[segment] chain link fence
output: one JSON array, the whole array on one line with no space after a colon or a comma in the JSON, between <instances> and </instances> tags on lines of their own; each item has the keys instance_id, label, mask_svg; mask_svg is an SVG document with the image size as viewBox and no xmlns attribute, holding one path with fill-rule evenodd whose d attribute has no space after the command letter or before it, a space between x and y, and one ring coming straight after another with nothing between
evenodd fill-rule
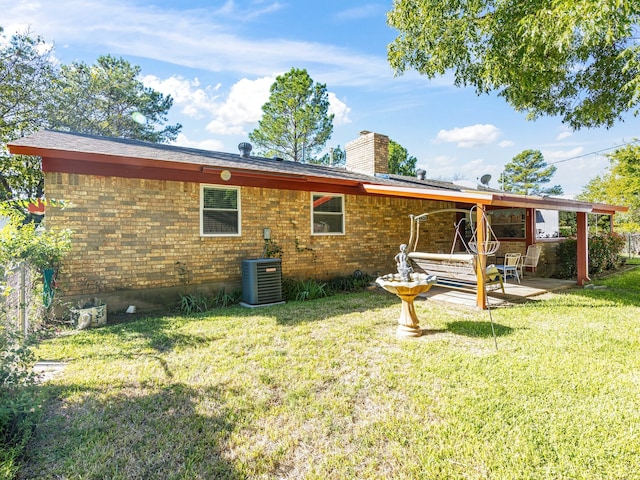
<instances>
[{"instance_id":1,"label":"chain link fence","mask_svg":"<svg viewBox=\"0 0 640 480\"><path fill-rule=\"evenodd\" d=\"M43 300L42 274L25 262L22 262L5 272L4 284L5 288L0 311L3 324L12 329L18 330L25 334L33 332L41 325L46 313Z\"/></svg>"}]
</instances>

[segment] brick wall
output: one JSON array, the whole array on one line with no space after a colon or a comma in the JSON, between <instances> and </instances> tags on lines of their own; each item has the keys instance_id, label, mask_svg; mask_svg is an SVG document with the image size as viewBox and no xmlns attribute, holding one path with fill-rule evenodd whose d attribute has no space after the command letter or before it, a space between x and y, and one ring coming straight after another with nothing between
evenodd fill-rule
<instances>
[{"instance_id":1,"label":"brick wall","mask_svg":"<svg viewBox=\"0 0 640 480\"><path fill-rule=\"evenodd\" d=\"M171 288L187 291L194 286L209 284L239 284L241 277L241 259L261 257L264 248L263 228L271 228L271 238L283 249L282 265L284 276L298 279L315 278L323 279L350 274L357 269L370 273L395 271L394 257L400 244L409 241L410 227L409 215L451 206L445 202L366 196L345 195L345 235L311 236L311 193L263 188L243 187L241 191L242 237L201 237L199 221L200 185L193 183L55 173L46 173L47 197L68 202L64 209L48 207L46 217L47 226L57 228L65 227L74 230L72 251L65 259L59 275L60 290L64 296L91 296L113 292ZM421 247L433 251L449 251L453 235L453 216L439 215L421 233Z\"/></svg>"}]
</instances>

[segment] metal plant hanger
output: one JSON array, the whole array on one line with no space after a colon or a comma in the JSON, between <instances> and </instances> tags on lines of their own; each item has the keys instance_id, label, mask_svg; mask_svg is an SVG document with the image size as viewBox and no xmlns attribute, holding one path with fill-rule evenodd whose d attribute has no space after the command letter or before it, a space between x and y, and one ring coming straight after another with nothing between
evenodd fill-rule
<instances>
[{"instance_id":1,"label":"metal plant hanger","mask_svg":"<svg viewBox=\"0 0 640 480\"><path fill-rule=\"evenodd\" d=\"M486 256L495 254L499 247L500 243L492 229L488 220L484 207L474 206L470 210L470 219L472 231L472 236L468 244L469 249L477 256L478 268L482 272L483 280L484 296L489 314L490 322L496 351L498 349L496 336L489 299L487 291L486 266L486 261L482 262L481 256ZM478 242L478 237L479 229L485 227L483 239L481 242ZM477 219L480 214L481 221L474 224L474 211ZM484 263L485 268L481 268Z\"/></svg>"}]
</instances>

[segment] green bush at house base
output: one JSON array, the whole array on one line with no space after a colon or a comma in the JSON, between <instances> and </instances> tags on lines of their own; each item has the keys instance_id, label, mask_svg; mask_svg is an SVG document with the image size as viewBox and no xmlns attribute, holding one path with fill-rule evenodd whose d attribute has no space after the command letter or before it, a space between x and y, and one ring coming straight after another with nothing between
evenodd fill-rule
<instances>
[{"instance_id":1,"label":"green bush at house base","mask_svg":"<svg viewBox=\"0 0 640 480\"><path fill-rule=\"evenodd\" d=\"M589 248L588 252L589 264L589 274L595 274L610 270L614 270L624 264L625 261L622 255L623 250L625 246L625 237L615 233L608 233L606 234L596 235L589 237ZM558 267L557 276L560 278L574 278L577 274L577 243L576 239L568 239L556 246L556 252L558 260Z\"/></svg>"},{"instance_id":2,"label":"green bush at house base","mask_svg":"<svg viewBox=\"0 0 640 480\"><path fill-rule=\"evenodd\" d=\"M368 287L373 280L372 276L357 270L353 275L336 277L324 282L313 279L299 280L284 278L282 284L282 295L284 300L289 302L296 301L304 301L322 298L336 294L362 291ZM235 290L229 293L222 289L214 296L200 294L180 295L178 309L183 313L188 314L203 313L218 308L223 308L238 304L242 299L241 290Z\"/></svg>"}]
</instances>

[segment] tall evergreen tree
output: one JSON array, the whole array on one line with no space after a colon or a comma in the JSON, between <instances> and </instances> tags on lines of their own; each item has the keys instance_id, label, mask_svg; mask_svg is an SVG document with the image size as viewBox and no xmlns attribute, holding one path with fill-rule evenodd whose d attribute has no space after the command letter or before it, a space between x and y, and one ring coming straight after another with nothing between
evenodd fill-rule
<instances>
[{"instance_id":1,"label":"tall evergreen tree","mask_svg":"<svg viewBox=\"0 0 640 480\"><path fill-rule=\"evenodd\" d=\"M44 195L44 182L39 158L9 154L5 145L10 141L43 128L48 128L161 142L173 140L181 129L180 125L163 126L168 111L172 105L172 99L144 86L138 79L141 68L110 56L99 57L97 64L91 67L79 62L57 68L50 58L52 50L42 38L27 32L13 35L7 42L4 37L0 41L0 201L12 201L16 208L23 209L21 199L40 198Z\"/></svg>"},{"instance_id":2,"label":"tall evergreen tree","mask_svg":"<svg viewBox=\"0 0 640 480\"><path fill-rule=\"evenodd\" d=\"M154 142L167 142L175 139L182 128L180 124L164 125L167 119L167 114L173 103L173 99L145 86L139 79L140 67L132 65L124 59L107 55L98 57L95 65L90 66L82 62L75 62L70 65L63 65L54 87L55 105L48 113L48 121L51 128L91 134L136 139ZM161 129L155 130L158 125Z\"/></svg>"},{"instance_id":3,"label":"tall evergreen tree","mask_svg":"<svg viewBox=\"0 0 640 480\"><path fill-rule=\"evenodd\" d=\"M8 154L5 144L16 138L32 133L42 127L47 108L51 101L50 92L52 82L56 72L50 59L50 50L42 38L32 36L29 32L13 35L8 41L0 40L0 201L43 196L43 181L39 158Z\"/></svg>"},{"instance_id":4,"label":"tall evergreen tree","mask_svg":"<svg viewBox=\"0 0 640 480\"><path fill-rule=\"evenodd\" d=\"M402 146L398 143L390 139L389 142L389 173L393 174L409 176L415 175L415 169L417 160L414 156L409 155L407 149Z\"/></svg>"},{"instance_id":5,"label":"tall evergreen tree","mask_svg":"<svg viewBox=\"0 0 640 480\"><path fill-rule=\"evenodd\" d=\"M542 185L550 182L551 178L555 173L557 169L556 167L547 165L541 152L537 150L525 150L514 157L511 162L507 163L503 172L500 178L500 182L504 190L510 192L527 195L562 195L563 191L561 185L556 185L545 189Z\"/></svg>"},{"instance_id":6,"label":"tall evergreen tree","mask_svg":"<svg viewBox=\"0 0 640 480\"><path fill-rule=\"evenodd\" d=\"M326 85L313 82L305 69L292 68L289 72L279 76L271 87L269 101L262 106L263 114L258 127L249 134L250 139L262 153L268 156L277 156L297 162L306 161L322 149L332 135L334 114L328 114L329 103Z\"/></svg>"}]
</instances>

